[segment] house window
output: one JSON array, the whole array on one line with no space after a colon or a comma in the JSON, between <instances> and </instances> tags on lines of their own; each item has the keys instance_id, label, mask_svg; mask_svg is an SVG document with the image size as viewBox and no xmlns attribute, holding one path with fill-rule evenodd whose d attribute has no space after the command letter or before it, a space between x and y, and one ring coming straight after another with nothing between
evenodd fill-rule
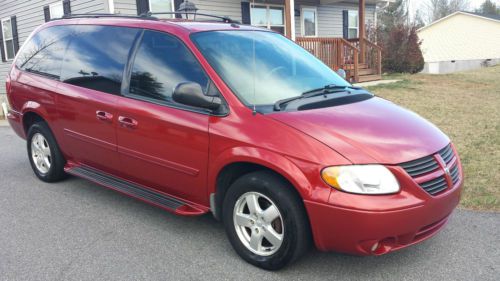
<instances>
[{"instance_id":1,"label":"house window","mask_svg":"<svg viewBox=\"0 0 500 281\"><path fill-rule=\"evenodd\" d=\"M358 38L359 30L359 22L358 11L354 10L350 10L348 13L348 38Z\"/></svg>"},{"instance_id":2,"label":"house window","mask_svg":"<svg viewBox=\"0 0 500 281\"><path fill-rule=\"evenodd\" d=\"M173 12L175 11L174 2L173 0L149 0L149 9L152 13ZM165 15L158 15L158 17L163 18L174 18L174 16L172 15L167 14Z\"/></svg>"},{"instance_id":3,"label":"house window","mask_svg":"<svg viewBox=\"0 0 500 281\"><path fill-rule=\"evenodd\" d=\"M301 12L301 28L302 36L310 36L314 37L317 36L317 12L316 8L312 7L302 7Z\"/></svg>"},{"instance_id":4,"label":"house window","mask_svg":"<svg viewBox=\"0 0 500 281\"><path fill-rule=\"evenodd\" d=\"M64 10L62 1L58 1L60 2L53 3L49 5L50 17L50 19L62 18L64 15Z\"/></svg>"},{"instance_id":5,"label":"house window","mask_svg":"<svg viewBox=\"0 0 500 281\"><path fill-rule=\"evenodd\" d=\"M283 34L285 33L284 16L284 7L281 5L251 5L251 24L255 26L264 27L270 29L279 33Z\"/></svg>"},{"instance_id":6,"label":"house window","mask_svg":"<svg viewBox=\"0 0 500 281\"><path fill-rule=\"evenodd\" d=\"M15 56L14 42L13 33L12 22L11 18L1 19L2 32L3 44L4 55L7 60L12 60Z\"/></svg>"}]
</instances>

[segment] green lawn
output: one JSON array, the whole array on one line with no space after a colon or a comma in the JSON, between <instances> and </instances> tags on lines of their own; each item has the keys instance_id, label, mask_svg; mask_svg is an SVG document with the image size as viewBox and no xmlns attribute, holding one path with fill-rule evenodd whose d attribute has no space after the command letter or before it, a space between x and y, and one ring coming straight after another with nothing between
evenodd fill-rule
<instances>
[{"instance_id":1,"label":"green lawn","mask_svg":"<svg viewBox=\"0 0 500 281\"><path fill-rule=\"evenodd\" d=\"M464 169L465 177L465 183L461 206L468 209L500 211L500 65L475 71L444 75L390 75L389 79L402 79L398 83L377 86L368 88L374 93L412 110L434 123L450 137L458 149Z\"/></svg>"}]
</instances>

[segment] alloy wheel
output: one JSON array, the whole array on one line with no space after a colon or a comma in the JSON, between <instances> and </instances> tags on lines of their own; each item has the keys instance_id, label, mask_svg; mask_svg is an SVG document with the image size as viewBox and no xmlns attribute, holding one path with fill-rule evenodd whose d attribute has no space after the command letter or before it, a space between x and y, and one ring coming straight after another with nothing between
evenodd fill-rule
<instances>
[{"instance_id":1,"label":"alloy wheel","mask_svg":"<svg viewBox=\"0 0 500 281\"><path fill-rule=\"evenodd\" d=\"M44 136L39 133L35 133L31 140L31 154L33 162L38 171L43 174L47 174L50 169L52 161L51 151L48 142Z\"/></svg>"},{"instance_id":2,"label":"alloy wheel","mask_svg":"<svg viewBox=\"0 0 500 281\"><path fill-rule=\"evenodd\" d=\"M257 192L247 192L240 196L236 202L233 213L233 220L237 235L240 240L246 248L255 254L262 256L269 256L277 252L280 248L283 242L285 230L282 216L275 203L266 196Z\"/></svg>"}]
</instances>

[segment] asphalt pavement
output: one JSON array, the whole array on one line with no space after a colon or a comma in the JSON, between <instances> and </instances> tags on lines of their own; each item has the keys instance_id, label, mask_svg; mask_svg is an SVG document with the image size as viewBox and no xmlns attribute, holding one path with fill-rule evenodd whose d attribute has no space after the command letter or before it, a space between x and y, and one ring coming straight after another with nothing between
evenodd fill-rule
<instances>
[{"instance_id":1,"label":"asphalt pavement","mask_svg":"<svg viewBox=\"0 0 500 281\"><path fill-rule=\"evenodd\" d=\"M54 184L47 184L38 180L32 172L28 161L25 142L16 136L9 127L0 127L0 280L261 280L440 280L500 280L500 213L488 213L457 210L444 230L432 239L406 249L379 257L356 257L334 253L324 253L312 250L301 260L278 272L268 272L247 264L234 252L226 238L222 224L216 221L209 215L198 217L180 217L81 179L73 178Z\"/></svg>"}]
</instances>

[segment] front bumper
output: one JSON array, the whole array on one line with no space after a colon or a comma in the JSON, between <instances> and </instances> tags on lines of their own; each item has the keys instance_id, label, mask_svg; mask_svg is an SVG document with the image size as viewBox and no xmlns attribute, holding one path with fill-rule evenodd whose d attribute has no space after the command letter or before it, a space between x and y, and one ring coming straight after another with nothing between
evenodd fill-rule
<instances>
[{"instance_id":1,"label":"front bumper","mask_svg":"<svg viewBox=\"0 0 500 281\"><path fill-rule=\"evenodd\" d=\"M407 190L391 196L362 196L340 192L332 193L328 204L304 200L309 217L316 246L319 250L340 252L357 255L380 255L415 244L433 236L445 225L449 217L459 202L463 179L456 186L437 196L427 194L417 186L413 186ZM412 185L409 181L405 183Z\"/></svg>"}]
</instances>

